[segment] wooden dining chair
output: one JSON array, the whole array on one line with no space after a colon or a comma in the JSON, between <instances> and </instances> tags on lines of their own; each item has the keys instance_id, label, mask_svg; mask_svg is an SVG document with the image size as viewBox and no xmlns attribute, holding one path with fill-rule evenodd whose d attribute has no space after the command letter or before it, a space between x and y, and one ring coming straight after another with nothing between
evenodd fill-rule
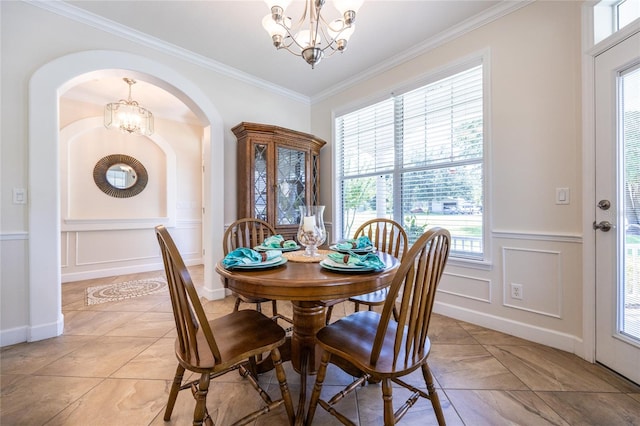
<instances>
[{"instance_id":1,"label":"wooden dining chair","mask_svg":"<svg viewBox=\"0 0 640 426\"><path fill-rule=\"evenodd\" d=\"M404 256L389 289L389 293L381 314L374 311L359 311L322 328L316 335L317 343L322 350L322 358L311 397L306 424L311 425L318 404L345 424L354 424L332 406L368 380L382 381L382 394L385 426L396 424L421 396L430 400L439 425L445 425L445 420L427 360L431 347L428 331L436 290L448 258L450 245L450 233L441 228L432 228L421 236ZM334 355L341 362L346 361L362 372L362 376L328 400L321 400L320 396L328 365ZM392 382L412 391L409 398L397 411L393 410ZM421 368L427 391L423 391L400 379L417 369ZM397 321L391 319L393 305L397 297L401 297L401 307Z\"/></svg>"},{"instance_id":2,"label":"wooden dining chair","mask_svg":"<svg viewBox=\"0 0 640 426\"><path fill-rule=\"evenodd\" d=\"M198 295L183 260L166 228L162 226L156 226L156 235L161 249L177 331L175 350L178 364L164 416L165 421L169 422L179 391L190 389L196 401L193 421L193 425L214 425L206 406L206 400L211 379L238 369L241 375L247 378L265 402L262 408L245 416L233 424L246 424L284 404L290 425L294 423L294 411L279 348L286 340L286 333L279 325L261 313L254 310L237 311L213 320L208 320L203 309ZM256 378L247 367L249 360L265 352L269 352L274 365L281 392L281 399L273 400L261 386ZM199 374L199 379L182 383L185 370Z\"/></svg>"},{"instance_id":3,"label":"wooden dining chair","mask_svg":"<svg viewBox=\"0 0 640 426\"><path fill-rule=\"evenodd\" d=\"M404 252L408 250L408 238L405 231L401 225L395 221L383 218L376 218L368 221L361 225L354 233L354 239L363 236L367 236L371 241L376 250L388 253L401 260ZM357 313L361 304L368 306L368 310L373 310L373 306L379 306L384 305L388 292L388 288L384 288L367 294L350 297L348 300L355 304L354 308ZM327 324L331 323L330 322L334 304L327 307ZM393 312L395 318L397 318L397 311L394 305Z\"/></svg>"},{"instance_id":4,"label":"wooden dining chair","mask_svg":"<svg viewBox=\"0 0 640 426\"><path fill-rule=\"evenodd\" d=\"M223 252L225 256L230 252L240 247L245 247L252 248L258 246L267 238L276 234L274 229L268 222L255 218L242 218L234 222L228 227L223 236ZM234 306L234 311L238 310L241 303L255 304L257 312L262 312L261 304L271 302L273 315L271 316L273 320L281 319L291 324L291 319L278 313L277 304L276 300L261 298L249 297L233 293L236 298Z\"/></svg>"}]
</instances>

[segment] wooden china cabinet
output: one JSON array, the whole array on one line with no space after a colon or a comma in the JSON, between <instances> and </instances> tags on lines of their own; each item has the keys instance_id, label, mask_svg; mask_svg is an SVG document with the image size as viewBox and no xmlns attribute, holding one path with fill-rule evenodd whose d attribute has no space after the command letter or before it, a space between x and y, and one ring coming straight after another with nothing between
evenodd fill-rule
<instances>
[{"instance_id":1,"label":"wooden china cabinet","mask_svg":"<svg viewBox=\"0 0 640 426\"><path fill-rule=\"evenodd\" d=\"M274 227L277 233L282 235L287 239L295 239L300 218L299 206L319 204L319 184L320 150L327 142L312 135L276 126L243 122L231 129L237 138L237 218L253 217L265 220Z\"/></svg>"}]
</instances>

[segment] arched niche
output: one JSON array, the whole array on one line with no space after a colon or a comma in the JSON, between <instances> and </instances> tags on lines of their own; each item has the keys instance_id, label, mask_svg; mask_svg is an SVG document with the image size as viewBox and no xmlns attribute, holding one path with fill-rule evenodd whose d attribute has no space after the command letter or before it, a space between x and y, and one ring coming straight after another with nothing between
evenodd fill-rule
<instances>
[{"instance_id":1,"label":"arched niche","mask_svg":"<svg viewBox=\"0 0 640 426\"><path fill-rule=\"evenodd\" d=\"M29 321L27 335L27 341L41 340L62 334L64 323L61 305L61 228L59 161L60 137L58 118L60 95L75 85L93 78L109 70L127 69L129 77L142 79L162 88L177 97L194 112L204 127L203 154L205 165L203 205L206 213L203 217L203 247L206 253L204 268L205 274L203 296L212 299L224 297L224 289L218 280L214 279L213 259L222 257L221 249L214 242L221 242L224 226L222 209L213 209L213 200L223 199L224 178L223 133L222 119L213 104L195 84L171 68L161 63L131 53L105 50L95 50L66 55L44 65L35 72L29 82L28 138L29 142L28 159L30 204L29 213L29 252L28 256L29 282Z\"/></svg>"},{"instance_id":2,"label":"arched niche","mask_svg":"<svg viewBox=\"0 0 640 426\"><path fill-rule=\"evenodd\" d=\"M162 171L166 184L161 198L165 201L156 209L149 209L153 214L146 213L141 216L133 217L131 221L126 221L125 218L94 214L90 217L79 217L75 215L72 206L72 201L64 189L60 192L62 227L62 231L76 231L98 229L127 229L145 227L150 227L160 224L170 228L175 226L176 222L177 164L176 154L170 143L158 133L153 134L142 138L157 147L164 158L165 167ZM75 143L87 143L81 138L91 138L94 132L101 132L112 133L104 128L102 117L90 117L73 122L60 130L60 188L72 188L71 173L76 165L67 163L73 161L70 151ZM84 183L93 187L94 183L91 177L87 176ZM127 136L116 132L114 137L122 137L126 139ZM98 211L103 210L101 205L95 206ZM140 146L140 141L136 144Z\"/></svg>"}]
</instances>

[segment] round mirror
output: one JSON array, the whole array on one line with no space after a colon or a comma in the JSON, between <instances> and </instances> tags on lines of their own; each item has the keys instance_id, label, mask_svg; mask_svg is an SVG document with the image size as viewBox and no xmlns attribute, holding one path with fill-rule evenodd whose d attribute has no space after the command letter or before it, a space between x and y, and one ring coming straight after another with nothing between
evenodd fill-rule
<instances>
[{"instance_id":1,"label":"round mirror","mask_svg":"<svg viewBox=\"0 0 640 426\"><path fill-rule=\"evenodd\" d=\"M106 174L106 178L109 183L113 186L119 189L126 189L130 188L135 184L137 179L137 175L134 169L130 166L124 163L118 163L113 165L107 170Z\"/></svg>"},{"instance_id":2,"label":"round mirror","mask_svg":"<svg viewBox=\"0 0 640 426\"><path fill-rule=\"evenodd\" d=\"M146 186L148 179L147 171L141 163L136 159L130 156L122 154L113 154L102 158L95 165L93 174L95 182L99 189L111 196L118 198L126 198L134 196L140 193Z\"/></svg>"}]
</instances>

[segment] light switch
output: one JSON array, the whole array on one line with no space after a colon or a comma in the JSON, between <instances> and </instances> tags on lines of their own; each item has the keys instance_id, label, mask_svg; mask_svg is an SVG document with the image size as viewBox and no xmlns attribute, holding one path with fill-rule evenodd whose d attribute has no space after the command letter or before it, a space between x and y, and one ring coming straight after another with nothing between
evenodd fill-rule
<instances>
[{"instance_id":1,"label":"light switch","mask_svg":"<svg viewBox=\"0 0 640 426\"><path fill-rule=\"evenodd\" d=\"M560 205L569 204L570 202L570 192L569 188L556 188L556 204Z\"/></svg>"},{"instance_id":2,"label":"light switch","mask_svg":"<svg viewBox=\"0 0 640 426\"><path fill-rule=\"evenodd\" d=\"M16 204L26 204L26 190L23 188L14 188L13 191L13 203Z\"/></svg>"}]
</instances>

